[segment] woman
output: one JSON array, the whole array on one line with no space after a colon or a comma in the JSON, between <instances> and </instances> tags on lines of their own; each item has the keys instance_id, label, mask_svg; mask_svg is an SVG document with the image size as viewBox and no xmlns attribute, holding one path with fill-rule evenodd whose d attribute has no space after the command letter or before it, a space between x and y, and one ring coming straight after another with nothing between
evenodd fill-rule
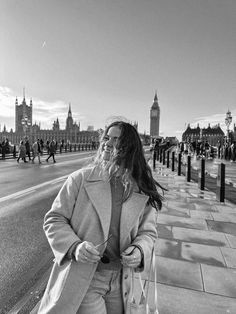
<instances>
[{"instance_id":1,"label":"woman","mask_svg":"<svg viewBox=\"0 0 236 314\"><path fill-rule=\"evenodd\" d=\"M33 143L32 148L32 152L33 156L32 159L32 163L34 163L34 160L37 155L39 163L40 165L41 163L40 157L41 153L41 150L40 141L38 138L37 141Z\"/></svg>"},{"instance_id":2,"label":"woman","mask_svg":"<svg viewBox=\"0 0 236 314\"><path fill-rule=\"evenodd\" d=\"M18 164L20 159L20 158L26 163L27 163L26 158L26 149L23 139L20 143L19 148L19 154L17 160Z\"/></svg>"},{"instance_id":3,"label":"woman","mask_svg":"<svg viewBox=\"0 0 236 314\"><path fill-rule=\"evenodd\" d=\"M156 224L156 216L157 210L161 209L161 197L157 191L158 183L153 179L151 171L145 159L141 142L136 129L131 125L122 121L117 121L108 126L101 140L100 147L93 163L90 167L79 170L70 175L57 196L50 211L45 216L44 230L55 256L55 262L38 313L73 314L123 314L129 292L131 269L142 272L145 268L157 235Z\"/></svg>"}]
</instances>

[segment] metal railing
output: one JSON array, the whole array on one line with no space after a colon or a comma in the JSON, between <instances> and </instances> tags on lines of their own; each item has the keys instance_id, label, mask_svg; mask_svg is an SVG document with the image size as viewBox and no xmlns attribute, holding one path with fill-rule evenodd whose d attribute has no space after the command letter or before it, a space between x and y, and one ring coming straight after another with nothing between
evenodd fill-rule
<instances>
[{"instance_id":1,"label":"metal railing","mask_svg":"<svg viewBox=\"0 0 236 314\"><path fill-rule=\"evenodd\" d=\"M56 154L66 153L69 152L88 151L97 150L98 146L97 144L87 143L78 143L76 144L72 144L58 145L58 147L56 149ZM10 159L14 159L18 157L18 152L17 147L18 146L14 145L12 152L8 153L1 152L0 156L0 160ZM42 155L47 155L48 153L48 149L44 146L42 150L41 149ZM32 150L30 150L31 155L32 154Z\"/></svg>"}]
</instances>

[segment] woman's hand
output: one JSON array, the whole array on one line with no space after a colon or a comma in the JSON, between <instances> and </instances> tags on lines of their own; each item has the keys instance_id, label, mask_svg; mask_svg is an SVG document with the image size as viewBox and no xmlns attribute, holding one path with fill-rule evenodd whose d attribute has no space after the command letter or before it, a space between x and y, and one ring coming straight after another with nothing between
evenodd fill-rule
<instances>
[{"instance_id":1,"label":"woman's hand","mask_svg":"<svg viewBox=\"0 0 236 314\"><path fill-rule=\"evenodd\" d=\"M74 252L74 254L75 260L80 262L87 263L96 263L101 259L100 254L99 252L91 242L90 242L85 241L79 244L78 244Z\"/></svg>"},{"instance_id":2,"label":"woman's hand","mask_svg":"<svg viewBox=\"0 0 236 314\"><path fill-rule=\"evenodd\" d=\"M133 246L129 246L121 255L121 262L123 265L123 266L135 268L139 266L140 265L142 260L142 256L140 251L139 248Z\"/></svg>"}]
</instances>

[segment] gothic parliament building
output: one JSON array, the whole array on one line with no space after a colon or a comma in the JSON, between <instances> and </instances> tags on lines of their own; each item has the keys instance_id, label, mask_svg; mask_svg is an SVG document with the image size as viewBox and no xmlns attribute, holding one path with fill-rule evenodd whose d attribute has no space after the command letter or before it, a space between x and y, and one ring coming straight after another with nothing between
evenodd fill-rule
<instances>
[{"instance_id":1,"label":"gothic parliament building","mask_svg":"<svg viewBox=\"0 0 236 314\"><path fill-rule=\"evenodd\" d=\"M41 129L40 124L32 124L33 116L33 103L31 98L29 106L26 102L25 96L23 96L23 100L21 104L18 104L18 100L16 97L15 106L15 133L11 128L11 131L7 133L5 125L1 133L1 137L5 136L12 143L19 143L26 135L31 143L35 142L37 139L41 139L45 142L48 140L55 139L58 143L62 141L66 143L90 143L99 141L99 132L91 130L89 131L80 131L80 123L78 124L74 121L72 116L71 105L69 104L68 114L66 120L66 128L61 130L60 125L58 118L53 122L52 129Z\"/></svg>"}]
</instances>

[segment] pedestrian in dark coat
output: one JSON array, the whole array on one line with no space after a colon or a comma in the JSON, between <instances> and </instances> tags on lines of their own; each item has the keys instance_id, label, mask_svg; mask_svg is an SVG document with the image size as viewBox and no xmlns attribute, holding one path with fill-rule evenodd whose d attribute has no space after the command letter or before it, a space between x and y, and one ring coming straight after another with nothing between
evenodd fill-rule
<instances>
[{"instance_id":1,"label":"pedestrian in dark coat","mask_svg":"<svg viewBox=\"0 0 236 314\"><path fill-rule=\"evenodd\" d=\"M20 157L25 163L27 163L26 158L26 150L25 145L23 139L20 143L19 148L19 154L17 160L18 164L19 162Z\"/></svg>"},{"instance_id":2,"label":"pedestrian in dark coat","mask_svg":"<svg viewBox=\"0 0 236 314\"><path fill-rule=\"evenodd\" d=\"M31 160L30 149L30 144L28 138L26 138L25 143L26 152L26 156L30 157L29 158L29 162Z\"/></svg>"},{"instance_id":3,"label":"pedestrian in dark coat","mask_svg":"<svg viewBox=\"0 0 236 314\"><path fill-rule=\"evenodd\" d=\"M52 140L49 145L48 151L49 149L49 155L47 159L46 160L47 163L49 159L50 158L52 157L53 158L53 162L56 163L55 157L56 149L56 144L54 140Z\"/></svg>"}]
</instances>

